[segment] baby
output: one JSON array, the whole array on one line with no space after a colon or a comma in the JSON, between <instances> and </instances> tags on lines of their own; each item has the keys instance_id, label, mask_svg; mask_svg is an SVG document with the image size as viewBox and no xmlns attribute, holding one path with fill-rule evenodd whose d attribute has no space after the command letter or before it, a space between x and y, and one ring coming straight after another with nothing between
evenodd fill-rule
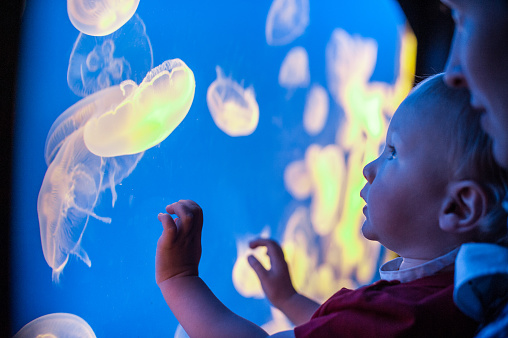
<instances>
[{"instance_id":1,"label":"baby","mask_svg":"<svg viewBox=\"0 0 508 338\"><path fill-rule=\"evenodd\" d=\"M478 324L457 310L453 302L453 270L455 257L461 244L474 241L489 241L505 234L506 215L498 202L506 193L504 172L493 162L490 141L478 126L480 117L469 108L469 96L466 90L447 88L441 73L423 82L411 92L394 114L387 133L385 149L380 157L363 168L367 183L360 194L367 204L364 210L366 219L361 231L367 239L377 241L401 256L383 265L380 270L382 280L355 290L342 289L321 306L296 292L292 286L281 249L275 242L267 240L254 241L251 246L267 245L272 268L267 272L253 256L248 259L257 273L268 298L298 326L294 330L277 333L276 337L322 336L473 336ZM174 203L166 207L167 212L158 216L163 225L163 232L157 245L156 262L156 280L167 303L182 326L191 337L267 337L267 333L258 326L234 314L219 301L197 274L201 251L201 232L203 221L201 208L194 202L188 200ZM177 214L174 220L169 214Z\"/></svg>"}]
</instances>

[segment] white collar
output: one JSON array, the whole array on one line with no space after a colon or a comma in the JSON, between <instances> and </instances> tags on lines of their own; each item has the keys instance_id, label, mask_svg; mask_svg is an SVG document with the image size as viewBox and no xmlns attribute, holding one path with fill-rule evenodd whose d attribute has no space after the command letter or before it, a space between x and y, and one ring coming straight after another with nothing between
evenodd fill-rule
<instances>
[{"instance_id":1,"label":"white collar","mask_svg":"<svg viewBox=\"0 0 508 338\"><path fill-rule=\"evenodd\" d=\"M399 269L403 261L402 257L396 258L382 265L379 270L381 279L389 281L397 280L402 283L409 282L414 280L432 275L454 263L455 259L460 248L457 248L444 255L422 264L411 268L400 270Z\"/></svg>"},{"instance_id":2,"label":"white collar","mask_svg":"<svg viewBox=\"0 0 508 338\"><path fill-rule=\"evenodd\" d=\"M462 245L458 254L456 262L455 279L454 300L457 306L467 315L478 321L482 321L486 307L492 302L489 299L496 296L490 294L495 292L494 288L508 288L505 283L499 283L500 278L507 278L508 272L508 249L499 245L486 243L468 243Z\"/></svg>"}]
</instances>

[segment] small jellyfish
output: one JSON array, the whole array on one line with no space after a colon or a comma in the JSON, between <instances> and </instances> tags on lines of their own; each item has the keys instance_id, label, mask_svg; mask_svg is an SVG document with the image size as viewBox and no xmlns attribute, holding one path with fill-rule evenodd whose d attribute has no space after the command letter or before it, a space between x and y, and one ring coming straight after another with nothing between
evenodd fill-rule
<instances>
[{"instance_id":1,"label":"small jellyfish","mask_svg":"<svg viewBox=\"0 0 508 338\"><path fill-rule=\"evenodd\" d=\"M87 147L94 154L107 157L134 154L144 151L160 143L180 124L187 114L192 104L195 91L195 81L193 73L181 59L173 59L165 62L148 73L142 83L123 101L115 108L99 116L92 117L84 126L84 140Z\"/></svg>"},{"instance_id":2,"label":"small jellyfish","mask_svg":"<svg viewBox=\"0 0 508 338\"><path fill-rule=\"evenodd\" d=\"M95 37L80 33L75 43L70 57L67 75L67 81L71 90L78 96L85 96L100 90L120 83L125 80L129 79L140 82L148 71L153 67L153 56L151 44L146 32L145 25L136 13L122 28L112 34L100 37Z\"/></svg>"},{"instance_id":3,"label":"small jellyfish","mask_svg":"<svg viewBox=\"0 0 508 338\"><path fill-rule=\"evenodd\" d=\"M207 91L207 106L216 125L224 132L230 136L246 136L252 134L257 127L259 119L259 107L255 97L254 89L251 87L244 89L242 84L237 83L231 78L225 76L221 68L217 65L216 69L217 75L217 79L211 83Z\"/></svg>"},{"instance_id":4,"label":"small jellyfish","mask_svg":"<svg viewBox=\"0 0 508 338\"><path fill-rule=\"evenodd\" d=\"M266 40L269 45L276 46L289 44L304 33L309 23L309 0L274 0L269 10L266 23L265 30Z\"/></svg>"},{"instance_id":5,"label":"small jellyfish","mask_svg":"<svg viewBox=\"0 0 508 338\"><path fill-rule=\"evenodd\" d=\"M66 313L53 313L42 316L31 321L20 329L13 338L72 338L76 337L83 338L95 338L96 336L89 324L83 319L77 315Z\"/></svg>"},{"instance_id":6,"label":"small jellyfish","mask_svg":"<svg viewBox=\"0 0 508 338\"><path fill-rule=\"evenodd\" d=\"M314 136L320 133L323 129L325 125L328 116L329 108L329 99L327 91L321 86L315 83L311 88L307 96L304 110L303 121L304 129L309 135Z\"/></svg>"},{"instance_id":7,"label":"small jellyfish","mask_svg":"<svg viewBox=\"0 0 508 338\"><path fill-rule=\"evenodd\" d=\"M123 84L123 88L119 85L107 88L101 91L88 96L75 104L69 108L57 118L50 129L46 140L44 157L48 167L58 152L63 143L68 136L81 127L94 115L99 115L112 109L120 103L125 97L127 92L126 85L133 85L126 81Z\"/></svg>"},{"instance_id":8,"label":"small jellyfish","mask_svg":"<svg viewBox=\"0 0 508 338\"><path fill-rule=\"evenodd\" d=\"M303 88L308 86L310 81L309 61L307 51L302 47L298 46L291 49L283 60L279 73L278 81L280 86L289 89L298 87Z\"/></svg>"},{"instance_id":9,"label":"small jellyfish","mask_svg":"<svg viewBox=\"0 0 508 338\"><path fill-rule=\"evenodd\" d=\"M76 29L85 34L93 36L102 36L110 34L122 27L134 14L139 4L139 0L67 0L67 8L69 19Z\"/></svg>"}]
</instances>

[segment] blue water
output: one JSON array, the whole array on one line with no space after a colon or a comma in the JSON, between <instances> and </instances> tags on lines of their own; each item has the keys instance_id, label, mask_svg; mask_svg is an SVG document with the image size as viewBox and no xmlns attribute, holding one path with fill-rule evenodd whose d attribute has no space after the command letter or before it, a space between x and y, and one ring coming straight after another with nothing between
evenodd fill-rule
<instances>
[{"instance_id":1,"label":"blue water","mask_svg":"<svg viewBox=\"0 0 508 338\"><path fill-rule=\"evenodd\" d=\"M204 209L203 255L200 267L201 275L218 297L235 312L258 324L266 323L270 318L269 303L265 300L243 298L234 288L231 276L236 257L236 239L247 233L257 234L268 224L273 237L281 236L288 215L294 207L294 200L284 187L283 172L288 163L301 158L310 142L325 145L334 142L336 126L344 112L330 98L330 111L327 126L318 136L312 137L305 133L301 123L306 89L298 89L291 93L278 85L277 79L281 62L293 46L304 46L309 54L311 81L326 87L324 51L333 29L340 26L350 33L375 38L379 45L377 66L372 79L392 83L396 66L397 27L405 21L394 1L367 0L355 1L313 1L310 5L310 24L304 34L288 45L271 47L265 41L265 24L271 1L141 1L137 13L143 20L152 45L154 67L169 59L180 58L193 70L196 82L194 102L186 118L164 142L147 151L131 175L116 187L118 199L113 209L109 190L102 194L94 211L97 215L111 217L112 223L107 225L91 217L81 243L92 261L91 269L72 255L57 284L52 282L51 271L43 256L37 213L37 198L47 167L44 161L44 144L51 125L60 114L80 99L67 86L67 69L73 45L79 33L69 21L65 1L28 0L23 16L15 122L15 145L12 235L12 328L13 334L31 320L49 313L66 312L78 315L88 322L98 337L173 337L178 323L165 303L154 279L154 260L156 244L162 229L156 215L168 204L181 199L194 199ZM256 131L251 136L231 138L214 125L206 104L206 89L216 77L215 65L220 65L225 74L254 87L260 111L260 119Z\"/></svg>"}]
</instances>

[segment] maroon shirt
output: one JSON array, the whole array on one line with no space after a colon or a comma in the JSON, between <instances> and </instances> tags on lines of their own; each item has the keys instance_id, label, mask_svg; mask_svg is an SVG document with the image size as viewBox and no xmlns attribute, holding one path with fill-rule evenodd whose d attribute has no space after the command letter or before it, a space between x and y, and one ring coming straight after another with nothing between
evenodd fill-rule
<instances>
[{"instance_id":1,"label":"maroon shirt","mask_svg":"<svg viewBox=\"0 0 508 338\"><path fill-rule=\"evenodd\" d=\"M473 337L478 327L477 323L459 311L453 301L453 272L446 272L404 283L382 280L370 285L354 290L343 288L326 301L314 314L310 321L294 329L295 337L429 337Z\"/></svg>"}]
</instances>

